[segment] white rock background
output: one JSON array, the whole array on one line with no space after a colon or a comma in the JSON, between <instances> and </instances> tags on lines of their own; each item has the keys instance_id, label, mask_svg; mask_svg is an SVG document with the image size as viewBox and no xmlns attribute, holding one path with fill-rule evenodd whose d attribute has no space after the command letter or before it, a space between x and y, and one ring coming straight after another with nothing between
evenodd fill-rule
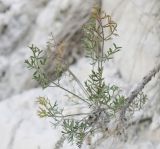
<instances>
[{"instance_id":1,"label":"white rock background","mask_svg":"<svg viewBox=\"0 0 160 149\"><path fill-rule=\"evenodd\" d=\"M45 46L50 32L57 34L62 30L63 21L66 16L69 9L75 5L79 5L80 1L70 0L8 0L0 0L0 149L52 149L55 143L60 138L59 131L52 128L48 120L39 119L36 114L37 105L35 103L35 97L42 95L46 96L54 100L58 97L59 99L59 91L51 89L43 90L40 88L34 88L38 86L32 79L31 73L26 68L23 61L31 54L27 46L33 43L41 47ZM103 0L103 7L109 15L110 13L118 25L118 32L120 37L115 41L124 48L115 58L111 65L107 65L106 79L110 82L118 83L127 91L151 69L160 61L160 6L160 0L116 0L118 1ZM144 109L143 115L149 115L153 117L153 121L151 125L133 140L125 144L113 141L110 139L106 140L102 145L96 148L105 149L107 144L108 148L145 149L160 149L160 108L159 104L160 94L157 94L160 89L158 79L154 79L146 89L152 100L148 101L148 108ZM89 72L86 64L86 60L82 59L72 67L73 71L78 73L81 79L85 79ZM71 146L66 143L63 148L68 148L75 149L75 146ZM79 69L82 72L79 74ZM152 88L151 92L148 91Z\"/></svg>"}]
</instances>

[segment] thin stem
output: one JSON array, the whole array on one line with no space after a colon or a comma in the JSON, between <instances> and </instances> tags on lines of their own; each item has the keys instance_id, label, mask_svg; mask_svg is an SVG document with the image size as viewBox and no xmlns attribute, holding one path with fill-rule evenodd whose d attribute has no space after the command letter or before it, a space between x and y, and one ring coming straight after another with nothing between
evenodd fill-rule
<instances>
[{"instance_id":1,"label":"thin stem","mask_svg":"<svg viewBox=\"0 0 160 149\"><path fill-rule=\"evenodd\" d=\"M89 94L88 93L82 84L79 80L69 68L68 71L72 76L82 90L87 96L88 98L89 96Z\"/></svg>"},{"instance_id":2,"label":"thin stem","mask_svg":"<svg viewBox=\"0 0 160 149\"><path fill-rule=\"evenodd\" d=\"M51 111L50 112L51 116L55 118L64 118L76 116L89 115L91 113L80 113L72 114L57 116L59 115L53 115ZM48 108L48 110L49 110L49 109Z\"/></svg>"},{"instance_id":3,"label":"thin stem","mask_svg":"<svg viewBox=\"0 0 160 149\"><path fill-rule=\"evenodd\" d=\"M62 117L67 117L78 116L85 115L89 115L91 113L78 113L74 114L65 115Z\"/></svg>"},{"instance_id":4,"label":"thin stem","mask_svg":"<svg viewBox=\"0 0 160 149\"><path fill-rule=\"evenodd\" d=\"M90 106L90 103L86 100L88 99L84 99L76 94L63 87L56 83L52 81L51 83L52 83L56 86L54 86L53 87L57 86L55 87L58 87L67 92L71 94L85 102ZM50 84L50 86L48 87L52 87Z\"/></svg>"},{"instance_id":5,"label":"thin stem","mask_svg":"<svg viewBox=\"0 0 160 149\"><path fill-rule=\"evenodd\" d=\"M100 48L100 52L101 54L100 59L101 67L102 69L102 63L101 56L103 58L104 46L104 32L103 25L101 21L102 20L97 19L98 22L101 28L102 32L101 33L102 37L100 36L102 39L102 43Z\"/></svg>"}]
</instances>

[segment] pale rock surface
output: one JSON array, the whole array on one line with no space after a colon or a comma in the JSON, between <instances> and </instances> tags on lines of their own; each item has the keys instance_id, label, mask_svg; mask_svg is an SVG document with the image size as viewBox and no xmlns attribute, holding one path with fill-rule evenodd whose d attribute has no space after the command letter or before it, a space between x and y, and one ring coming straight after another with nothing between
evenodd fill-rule
<instances>
[{"instance_id":1,"label":"pale rock surface","mask_svg":"<svg viewBox=\"0 0 160 149\"><path fill-rule=\"evenodd\" d=\"M112 16L114 21L118 24L118 32L119 36L116 40L119 45L122 46L122 50L115 59L115 63L116 67L120 70L122 77L126 79L128 83L132 84L138 81L148 72L154 67L157 62L160 62L160 42L159 44L160 38L159 34L160 32L160 14L159 16L160 8L160 0L154 0L151 2L150 0L146 0L140 1L136 0L117 0L116 2L112 2L108 0L103 0L103 8L106 12Z\"/></svg>"},{"instance_id":2,"label":"pale rock surface","mask_svg":"<svg viewBox=\"0 0 160 149\"><path fill-rule=\"evenodd\" d=\"M13 1L7 0L9 1L2 0L0 3L0 10L1 8L0 17L0 53L4 58L8 60L8 65L4 75L1 78L2 82L6 82L4 84L0 82L0 88L3 92L3 94L0 93L0 100L3 100L11 95L19 93L30 88L37 87L37 83L32 80L31 72L28 71L23 61L30 56L31 52L28 47L29 46L34 43L34 44L43 49L45 48L47 43L51 37L51 32L55 37L58 35L63 33L63 31L66 27L67 20L69 16L71 8L77 7L81 4L80 0L75 1L73 0L65 0L61 1L57 0L39 0L41 1L33 0L23 0L25 1L17 0ZM16 84L19 82L19 85Z\"/></svg>"},{"instance_id":3,"label":"pale rock surface","mask_svg":"<svg viewBox=\"0 0 160 149\"><path fill-rule=\"evenodd\" d=\"M60 137L60 130L56 130L52 128L48 120L39 119L36 113L37 107L35 101L35 97L43 95L48 97L54 101L63 97L63 93L58 90L53 89L41 90L40 88L30 89L38 86L32 79L31 73L26 68L23 61L31 54L27 46L33 43L43 48L46 44L50 33L53 32L56 36L62 29L63 21L67 15L68 10L74 5L80 4L74 0L5 0L0 0L0 149L53 149L55 143ZM106 65L107 69L105 73L107 83L113 83L118 84L125 90L126 94L130 91L131 87L145 75L149 70L153 68L160 58L160 18L159 14L160 8L160 0L133 0L116 0L118 1L103 0L103 7L109 15L110 13L118 25L118 33L121 36L114 41L124 48L116 57L111 64ZM159 91L160 87L157 79L154 79L146 91L149 95L150 99L141 114L137 113L136 115L153 117L152 119L152 123L137 134L133 133L133 139L129 142L123 143L113 138L109 138L96 148L98 149L113 148L117 149L121 148L126 149L160 149L160 104L159 100L160 96ZM82 59L79 63L70 68L78 75L81 80L85 80L89 72L89 66L86 60ZM65 149L76 149L76 147L65 143L63 147ZM66 104L63 100L59 102L61 106ZM89 147L85 145L82 147L86 149ZM73 111L78 111L81 109L77 108Z\"/></svg>"},{"instance_id":4,"label":"pale rock surface","mask_svg":"<svg viewBox=\"0 0 160 149\"><path fill-rule=\"evenodd\" d=\"M37 115L37 109L38 109L37 105L35 101L38 96L48 96L48 98L50 98L54 99L52 93L51 95L51 91L44 91L41 89L34 89L27 92L14 96L13 97L1 102L0 107L0 119L1 117L0 125L0 129L1 133L0 138L0 148L3 149L29 149L27 148L34 149L52 149L57 140L59 139L60 135L60 131L54 129L49 121L45 119L40 119ZM71 149L72 147L65 143L65 148L67 149Z\"/></svg>"}]
</instances>

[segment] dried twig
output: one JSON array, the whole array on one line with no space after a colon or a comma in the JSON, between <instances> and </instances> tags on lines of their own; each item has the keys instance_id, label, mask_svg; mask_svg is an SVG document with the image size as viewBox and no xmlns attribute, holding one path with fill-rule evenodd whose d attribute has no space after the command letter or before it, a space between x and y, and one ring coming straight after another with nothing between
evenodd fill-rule
<instances>
[{"instance_id":1,"label":"dried twig","mask_svg":"<svg viewBox=\"0 0 160 149\"><path fill-rule=\"evenodd\" d=\"M137 96L143 89L148 82L151 81L152 77L154 77L160 70L160 64L158 64L157 67L156 67L152 70L144 77L140 83L138 83L137 87L133 90L127 98L127 100L126 98L127 102L122 109L120 114L120 118L121 122L123 122L125 118L125 114L127 110L131 104Z\"/></svg>"}]
</instances>

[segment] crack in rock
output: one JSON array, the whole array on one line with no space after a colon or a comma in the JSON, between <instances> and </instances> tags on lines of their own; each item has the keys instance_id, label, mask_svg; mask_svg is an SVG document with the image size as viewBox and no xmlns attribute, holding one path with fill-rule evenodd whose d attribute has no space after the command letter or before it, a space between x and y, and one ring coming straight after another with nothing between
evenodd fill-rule
<instances>
[{"instance_id":1,"label":"crack in rock","mask_svg":"<svg viewBox=\"0 0 160 149\"><path fill-rule=\"evenodd\" d=\"M11 137L10 137L7 149L12 149L13 148L14 140L15 142L15 137L17 133L17 132L21 125L23 121L23 119L20 119L15 125L12 130L11 133Z\"/></svg>"}]
</instances>

